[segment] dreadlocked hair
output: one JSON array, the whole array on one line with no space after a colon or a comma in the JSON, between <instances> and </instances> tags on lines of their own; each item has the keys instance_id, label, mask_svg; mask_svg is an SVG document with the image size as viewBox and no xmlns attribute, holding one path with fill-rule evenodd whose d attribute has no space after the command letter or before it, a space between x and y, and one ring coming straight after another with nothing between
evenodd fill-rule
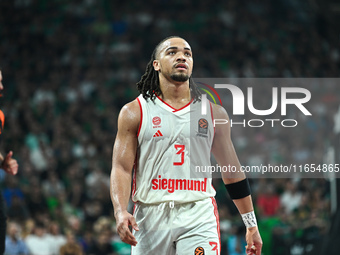
<instances>
[{"instance_id":1,"label":"dreadlocked hair","mask_svg":"<svg viewBox=\"0 0 340 255\"><path fill-rule=\"evenodd\" d=\"M153 101L155 100L157 94L158 96L162 95L162 93L160 87L158 72L154 70L153 63L154 60L156 60L156 56L159 46L165 41L172 38L182 38L178 36L171 36L162 40L155 48L151 56L151 58L146 67L146 71L145 72L142 76L139 82L136 83L138 89L145 99L150 98L152 102ZM198 87L191 77L189 79L189 85L191 93L191 95L194 99L194 102L202 100L201 99L201 93Z\"/></svg>"}]
</instances>

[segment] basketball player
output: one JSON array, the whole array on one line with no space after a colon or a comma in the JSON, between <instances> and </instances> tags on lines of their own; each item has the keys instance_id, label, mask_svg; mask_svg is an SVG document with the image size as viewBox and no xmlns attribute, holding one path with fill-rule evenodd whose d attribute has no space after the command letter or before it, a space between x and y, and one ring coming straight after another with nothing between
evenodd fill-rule
<instances>
[{"instance_id":1,"label":"basketball player","mask_svg":"<svg viewBox=\"0 0 340 255\"><path fill-rule=\"evenodd\" d=\"M5 207L3 197L1 193L0 196L0 254L3 254L5 249L6 227L6 220ZM18 165L16 160L12 158L13 154L12 150L6 155L5 159L1 153L0 154L0 167L7 173L13 175L17 174L18 170ZM0 137L1 139L2 131L4 126L4 122L5 118L4 114L0 109ZM0 91L3 90L2 77L2 73L0 69Z\"/></svg>"},{"instance_id":2,"label":"basketball player","mask_svg":"<svg viewBox=\"0 0 340 255\"><path fill-rule=\"evenodd\" d=\"M114 208L118 234L123 241L132 245L132 255L155 255L220 254L220 238L218 213L214 197L215 191L211 184L211 179L193 175L192 166L210 166L210 153L211 151L220 166L232 165L241 168L230 137L230 125L220 125L213 127L213 119L229 119L226 111L220 106L210 105L207 115L201 115L201 103L199 90L192 80L193 58L191 47L185 40L179 37L168 37L157 45L147 66L146 71L137 85L141 95L135 100L125 105L120 112L118 120L118 131L113 150L113 158L111 176L111 197ZM257 226L248 181L242 171L234 173L223 173L222 177L228 191L239 211L246 225L247 254L261 255L262 241ZM127 210L131 187L132 171L134 165L132 199L135 203L134 215L129 214ZM133 228L131 233L129 225Z\"/></svg>"}]
</instances>

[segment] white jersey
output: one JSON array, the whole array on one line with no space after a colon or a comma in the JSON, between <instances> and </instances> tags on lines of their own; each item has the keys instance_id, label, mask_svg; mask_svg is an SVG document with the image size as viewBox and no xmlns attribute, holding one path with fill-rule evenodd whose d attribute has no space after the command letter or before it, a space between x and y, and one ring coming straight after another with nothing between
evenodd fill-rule
<instances>
[{"instance_id":1,"label":"white jersey","mask_svg":"<svg viewBox=\"0 0 340 255\"><path fill-rule=\"evenodd\" d=\"M201 115L201 102L191 102L185 106L179 109L175 109L158 97L153 102L149 99L145 100L141 94L137 99L141 112L141 120L138 132L138 144L133 182L132 200L148 204L160 203L170 201L181 203L191 202L215 196L215 191L211 183L211 177L205 173L201 173L197 170L211 165L210 159L210 155L214 134L212 110L211 105L208 105L207 115Z\"/></svg>"}]
</instances>

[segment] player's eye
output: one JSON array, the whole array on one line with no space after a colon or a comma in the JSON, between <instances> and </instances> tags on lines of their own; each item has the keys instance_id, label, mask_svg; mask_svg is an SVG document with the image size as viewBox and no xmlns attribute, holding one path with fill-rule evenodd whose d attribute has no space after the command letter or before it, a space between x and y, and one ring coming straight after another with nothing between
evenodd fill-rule
<instances>
[{"instance_id":1,"label":"player's eye","mask_svg":"<svg viewBox=\"0 0 340 255\"><path fill-rule=\"evenodd\" d=\"M167 54L172 55L176 54L175 53L174 51L171 51Z\"/></svg>"},{"instance_id":2,"label":"player's eye","mask_svg":"<svg viewBox=\"0 0 340 255\"><path fill-rule=\"evenodd\" d=\"M185 55L190 57L191 55L191 53L187 52L186 51Z\"/></svg>"}]
</instances>

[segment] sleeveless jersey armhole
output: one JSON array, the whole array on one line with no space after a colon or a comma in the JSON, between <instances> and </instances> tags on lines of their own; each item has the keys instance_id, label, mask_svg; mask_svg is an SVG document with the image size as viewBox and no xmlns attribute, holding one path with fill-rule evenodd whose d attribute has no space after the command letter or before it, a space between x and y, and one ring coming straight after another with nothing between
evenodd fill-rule
<instances>
[{"instance_id":1,"label":"sleeveless jersey armhole","mask_svg":"<svg viewBox=\"0 0 340 255\"><path fill-rule=\"evenodd\" d=\"M137 135L138 138L139 136L143 120L143 112L141 104L139 97L137 97L137 101L139 105L140 111L140 121L138 130Z\"/></svg>"},{"instance_id":2,"label":"sleeveless jersey armhole","mask_svg":"<svg viewBox=\"0 0 340 255\"><path fill-rule=\"evenodd\" d=\"M137 97L137 100L139 104L140 110L140 121L137 135L138 143L140 144L142 142L147 124L149 114L148 113L148 109L146 100L141 95Z\"/></svg>"}]
</instances>

